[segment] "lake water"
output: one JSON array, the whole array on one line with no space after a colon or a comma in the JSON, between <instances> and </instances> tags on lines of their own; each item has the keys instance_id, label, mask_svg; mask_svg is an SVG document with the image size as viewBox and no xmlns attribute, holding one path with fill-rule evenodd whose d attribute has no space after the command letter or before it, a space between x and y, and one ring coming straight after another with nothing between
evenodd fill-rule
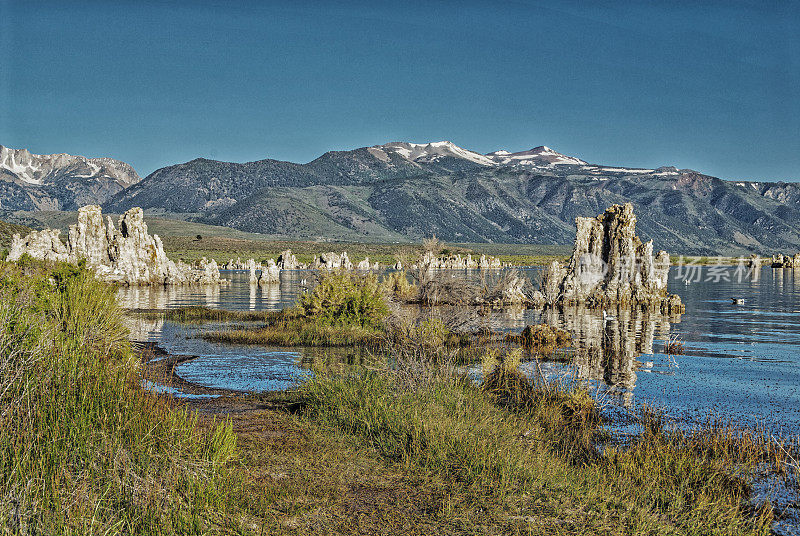
<instances>
[{"instance_id":1,"label":"lake water","mask_svg":"<svg viewBox=\"0 0 800 536\"><path fill-rule=\"evenodd\" d=\"M664 408L670 416L689 421L703 419L711 412L747 424L761 423L792 436L800 431L800 270L764 268L743 278L731 268L722 279L710 269L701 272L700 280L686 286L675 268L670 273L669 290L682 296L687 313L672 317L626 311L610 311L616 318L604 321L600 312L572 308L564 311L504 310L472 321L508 331L520 331L525 325L542 321L567 329L574 335L574 359L571 365L551 363L544 367L551 374L570 374L589 381L599 396L623 408L645 402ZM210 387L257 391L287 388L303 378L315 353L305 350L226 345L206 342L196 337L199 330L218 328L214 325L188 326L166 321L135 321L133 339L159 342L169 353L197 355L197 359L181 364L176 371L184 378ZM225 272L232 284L218 288L120 289L121 304L130 308L169 308L197 304L232 310L276 310L292 304L312 276L310 272L284 272L281 283L261 288L250 285L246 272ZM685 355L669 356L664 353L664 342L673 336L685 343ZM525 269L523 273L535 282L537 269ZM357 359L343 350L341 360ZM733 304L731 298L744 298L742 305ZM479 277L474 271L467 277Z\"/></svg>"}]
</instances>

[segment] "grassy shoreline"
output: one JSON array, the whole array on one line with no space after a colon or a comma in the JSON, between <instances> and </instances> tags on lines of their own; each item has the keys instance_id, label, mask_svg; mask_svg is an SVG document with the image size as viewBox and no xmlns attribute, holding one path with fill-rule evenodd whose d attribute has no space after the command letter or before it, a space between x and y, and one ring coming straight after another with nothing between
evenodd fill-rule
<instances>
[{"instance_id":1,"label":"grassy shoreline","mask_svg":"<svg viewBox=\"0 0 800 536\"><path fill-rule=\"evenodd\" d=\"M100 284L87 269L28 261L17 264L0 263L0 498L0 516L8 534L59 534L130 533L138 534L201 533L200 519L224 508L228 478L223 469L234 452L236 439L228 423L210 422L202 432L195 415L173 407L169 401L155 397L141 388L136 355L131 351L113 287Z\"/></svg>"},{"instance_id":2,"label":"grassy shoreline","mask_svg":"<svg viewBox=\"0 0 800 536\"><path fill-rule=\"evenodd\" d=\"M645 433L627 448L596 450L594 445L603 435L595 401L580 386L529 380L516 370L521 353L501 350L486 353L484 383L477 385L459 373L441 327L428 322L412 326L388 348L394 368L318 374L295 392L182 401L143 390L138 360L126 338L113 288L99 283L83 268L26 261L18 265L0 264L0 371L2 409L0 427L0 519L9 520L6 533L85 534L433 534L767 534L774 514L769 505L752 508L748 478L760 466L784 467L787 455L760 436L713 428L691 436L665 428L654 414L645 421ZM368 279L362 287L339 283L299 303L306 319L336 331L358 329L379 333L377 321L386 316ZM247 314L196 310L170 313L182 321L201 321L207 314L230 320Z\"/></svg>"}]
</instances>

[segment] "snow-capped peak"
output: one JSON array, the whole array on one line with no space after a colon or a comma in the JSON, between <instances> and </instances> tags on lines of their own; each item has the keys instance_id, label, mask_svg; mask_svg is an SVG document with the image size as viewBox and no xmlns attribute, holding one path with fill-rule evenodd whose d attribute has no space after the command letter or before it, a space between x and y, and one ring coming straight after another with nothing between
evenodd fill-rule
<instances>
[{"instance_id":1,"label":"snow-capped peak","mask_svg":"<svg viewBox=\"0 0 800 536\"><path fill-rule=\"evenodd\" d=\"M56 176L66 175L82 179L96 178L113 180L123 187L138 182L140 178L129 164L108 158L89 158L61 153L57 154L45 155L32 154L26 149L13 149L0 145L0 175L9 175L16 180L28 185L39 186L51 181Z\"/></svg>"},{"instance_id":2,"label":"snow-capped peak","mask_svg":"<svg viewBox=\"0 0 800 536\"><path fill-rule=\"evenodd\" d=\"M546 146L539 146L529 150L511 153L505 150L499 150L485 155L497 163L503 165L545 165L549 164L556 165L588 165L585 161L559 153Z\"/></svg>"},{"instance_id":3,"label":"snow-capped peak","mask_svg":"<svg viewBox=\"0 0 800 536\"><path fill-rule=\"evenodd\" d=\"M41 184L41 177L39 173L40 169L36 162L37 155L33 155L25 149L19 150L10 149L0 145L0 169L8 171L27 183L37 185Z\"/></svg>"},{"instance_id":4,"label":"snow-capped peak","mask_svg":"<svg viewBox=\"0 0 800 536\"><path fill-rule=\"evenodd\" d=\"M462 148L449 141L440 141L436 142L424 143L395 142L369 147L370 152L377 158L384 160L388 159L387 153L393 153L398 154L409 160L416 162L432 162L447 157L463 159L483 166L492 166L497 165L491 158Z\"/></svg>"},{"instance_id":5,"label":"snow-capped peak","mask_svg":"<svg viewBox=\"0 0 800 536\"><path fill-rule=\"evenodd\" d=\"M588 165L585 161L559 153L546 146L539 146L526 151L512 152L505 150L498 150L485 155L462 148L449 141L438 141L427 143L393 142L366 148L374 157L385 162L390 162L389 154L399 155L408 160L420 163L432 163L446 157L462 159L484 166L508 165L513 166L544 166L551 167L555 165Z\"/></svg>"}]
</instances>

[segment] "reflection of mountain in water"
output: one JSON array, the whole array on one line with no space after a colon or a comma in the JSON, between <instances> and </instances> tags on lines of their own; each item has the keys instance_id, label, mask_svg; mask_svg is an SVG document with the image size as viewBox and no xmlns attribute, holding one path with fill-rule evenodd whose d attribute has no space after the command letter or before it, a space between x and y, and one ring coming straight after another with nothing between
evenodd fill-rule
<instances>
[{"instance_id":1,"label":"reflection of mountain in water","mask_svg":"<svg viewBox=\"0 0 800 536\"><path fill-rule=\"evenodd\" d=\"M578 379L601 381L607 385L612 396L619 398L619 402L627 406L631 403L636 380L636 372L642 364L636 359L643 354L653 354L655 337L665 340L669 336L671 324L680 322L680 315L667 316L656 313L627 309L612 310L613 316L605 320L601 311L587 309L583 307L573 307L560 310L551 309L543 312L541 321L570 331L575 349L574 362Z\"/></svg>"}]
</instances>

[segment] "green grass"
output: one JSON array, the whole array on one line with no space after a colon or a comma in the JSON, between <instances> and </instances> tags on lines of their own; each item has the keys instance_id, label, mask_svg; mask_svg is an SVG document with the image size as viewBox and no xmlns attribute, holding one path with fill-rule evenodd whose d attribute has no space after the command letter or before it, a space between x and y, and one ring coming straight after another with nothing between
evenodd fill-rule
<instances>
[{"instance_id":1,"label":"green grass","mask_svg":"<svg viewBox=\"0 0 800 536\"><path fill-rule=\"evenodd\" d=\"M162 318L170 321L186 323L219 322L229 322L236 321L243 322L260 321L265 322L279 318L281 313L274 311L234 311L212 308L204 306L186 306L181 308L167 309L137 310L132 313L149 319L157 319Z\"/></svg>"},{"instance_id":2,"label":"green grass","mask_svg":"<svg viewBox=\"0 0 800 536\"><path fill-rule=\"evenodd\" d=\"M204 534L225 511L228 480L224 466L234 453L235 437L226 423L210 423L207 430L198 429L196 417L142 390L138 372L138 358L132 354L113 288L97 282L87 270L67 265L49 266L26 259L17 265L0 264L0 474L0 516L9 534Z\"/></svg>"},{"instance_id":3,"label":"green grass","mask_svg":"<svg viewBox=\"0 0 800 536\"><path fill-rule=\"evenodd\" d=\"M352 262L356 263L368 256L371 262L379 262L386 266L395 264L399 258L415 258L423 252L420 244L373 244L346 242L324 242L281 240L247 240L225 237L205 236L199 241L196 237L176 236L167 236L162 238L166 252L176 259L183 259L188 262L198 260L203 257L214 258L219 263L239 258L243 261L253 258L262 262L270 258L276 259L281 252L290 248L299 262L310 264L317 255L328 252L340 254L346 251ZM459 248L458 251L466 251Z\"/></svg>"},{"instance_id":4,"label":"green grass","mask_svg":"<svg viewBox=\"0 0 800 536\"><path fill-rule=\"evenodd\" d=\"M29 227L6 222L4 221L0 221L0 248L8 248L10 245L14 234L18 234L21 236L26 236L31 230Z\"/></svg>"},{"instance_id":5,"label":"green grass","mask_svg":"<svg viewBox=\"0 0 800 536\"><path fill-rule=\"evenodd\" d=\"M255 328L214 331L201 334L203 339L210 341L237 344L249 344L267 346L294 347L343 347L347 346L378 347L382 344L383 339L382 332L375 329L358 326L335 326L300 317L300 318L281 319L270 325Z\"/></svg>"},{"instance_id":6,"label":"green grass","mask_svg":"<svg viewBox=\"0 0 800 536\"><path fill-rule=\"evenodd\" d=\"M732 448L712 448L708 445L736 444L723 434L706 433L705 441L653 430L626 451L609 449L604 456L594 454L587 440L599 431L593 400L582 391L550 385L531 385L527 379L510 374L525 392L517 399L502 395L499 384L508 384L509 377L479 387L466 380L440 379L418 389L406 389L391 374L372 372L335 376L318 376L304 388L307 415L314 421L362 439L385 458L412 471L446 476L451 503L475 505L475 518L504 533L597 534L767 534L773 513L767 508L752 513L747 504L746 474L760 461L760 455L743 455Z\"/></svg>"}]
</instances>

